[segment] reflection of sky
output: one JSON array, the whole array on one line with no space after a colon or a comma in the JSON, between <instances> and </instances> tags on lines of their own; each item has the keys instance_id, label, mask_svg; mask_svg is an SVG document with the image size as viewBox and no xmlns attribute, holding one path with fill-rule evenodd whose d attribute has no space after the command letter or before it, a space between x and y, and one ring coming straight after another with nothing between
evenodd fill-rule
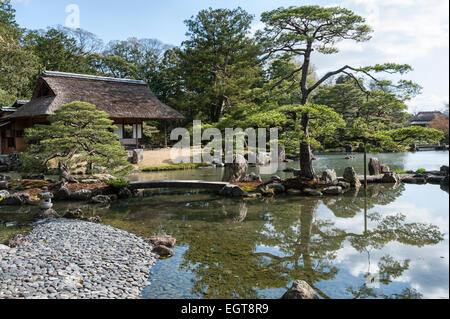
<instances>
[{"instance_id":1,"label":"reflection of sky","mask_svg":"<svg viewBox=\"0 0 450 319\"><path fill-rule=\"evenodd\" d=\"M410 260L410 267L399 278L395 278L384 293L398 293L398 283L407 283L406 287L416 288L426 298L449 298L449 265L448 234L449 228L448 213L449 209L448 194L435 185L406 185L405 191L392 203L385 206L378 205L367 212L377 212L384 216L400 213L405 215L408 222L431 223L439 227L440 231L444 233L444 241L436 245L421 247L409 246L394 242L389 243L381 250L371 250L370 255L370 272L374 274L377 270L377 263L381 257L388 254L399 261ZM342 276L347 277L349 273L352 277L362 277L368 271L369 265L367 254L358 252L348 244L337 252L336 266L341 269L335 280L339 281ZM335 226L348 232L362 233L364 223L363 212L350 219L334 219L331 211L327 210L326 206L320 205L316 217L331 219L335 222ZM319 284L326 291L328 282ZM369 231L372 224L369 220ZM426 197L423 195L426 188Z\"/></svg>"},{"instance_id":2,"label":"reflection of sky","mask_svg":"<svg viewBox=\"0 0 450 319\"><path fill-rule=\"evenodd\" d=\"M349 298L353 296L345 289L352 287L357 290L365 283L365 276L367 272L374 274L378 271L378 264L382 257L389 255L402 264L405 260L409 260L409 268L402 273L398 278L391 278L392 282L388 285L381 284L374 292L385 295L400 294L404 288L414 288L426 298L449 298L449 253L448 249L449 235L449 212L448 194L435 185L405 185L404 191L391 203L385 206L377 205L369 210L368 213L378 213L383 217L401 214L406 215L406 222L429 223L438 226L440 231L445 233L443 241L435 245L419 247L393 242L388 243L381 249L370 249L370 259L367 252L358 252L346 240L340 249L335 252L336 256L332 264L340 270L332 280L316 282L314 286L332 298ZM191 289L196 277L192 273L183 271L179 266L183 261L182 255L189 247L176 247L177 254L169 260L158 261L152 272L151 280L153 284L145 290L144 295L150 298L200 298L201 292L193 296ZM352 218L337 218L326 205L320 202L315 214L315 219L320 221L329 220L335 224L331 227L344 230L351 233L362 234L364 230L364 215L362 210ZM253 253L266 253L276 256L283 257L278 246L255 245ZM261 297L272 298L280 298L287 288L275 288L260 290L254 287L259 292ZM265 219L262 231L266 235L275 230L270 220ZM276 201L264 208L272 211L278 206ZM368 225L369 230L376 227L376 223L369 220ZM283 218L279 212L273 212L273 218ZM249 214L253 206L249 206ZM302 199L296 199L301 203Z\"/></svg>"}]
</instances>

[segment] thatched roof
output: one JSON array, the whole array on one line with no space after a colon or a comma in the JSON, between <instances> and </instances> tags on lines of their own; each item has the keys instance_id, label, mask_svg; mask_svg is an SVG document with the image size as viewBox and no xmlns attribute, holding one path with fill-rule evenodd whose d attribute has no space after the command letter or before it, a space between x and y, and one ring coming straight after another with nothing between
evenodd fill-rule
<instances>
[{"instance_id":1,"label":"thatched roof","mask_svg":"<svg viewBox=\"0 0 450 319\"><path fill-rule=\"evenodd\" d=\"M435 117L440 115L444 115L444 114L438 111L433 111L431 112L420 112L410 120L410 124L413 125L426 125L428 124L435 119Z\"/></svg>"},{"instance_id":2,"label":"thatched roof","mask_svg":"<svg viewBox=\"0 0 450 319\"><path fill-rule=\"evenodd\" d=\"M17 109L15 113L8 116L8 118L26 118L50 115L60 106L75 101L88 102L95 105L100 110L107 112L111 118L117 118L151 120L169 120L184 119L183 115L160 101L143 81L103 77L57 72L44 71L40 77L32 98L30 102Z\"/></svg>"}]
</instances>

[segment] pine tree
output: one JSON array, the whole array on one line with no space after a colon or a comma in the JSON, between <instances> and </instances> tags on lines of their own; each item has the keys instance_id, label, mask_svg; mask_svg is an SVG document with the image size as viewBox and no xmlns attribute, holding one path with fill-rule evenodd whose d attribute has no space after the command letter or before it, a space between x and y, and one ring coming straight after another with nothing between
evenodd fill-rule
<instances>
[{"instance_id":1,"label":"pine tree","mask_svg":"<svg viewBox=\"0 0 450 319\"><path fill-rule=\"evenodd\" d=\"M83 102L74 102L58 107L54 114L47 117L51 125L36 125L32 128L25 130L25 138L27 145L27 149L24 155L28 159L32 158L48 169L51 162L58 162L60 167L73 167L80 164L104 167L108 173L119 176L128 173L132 166L127 161L127 153L120 144L118 136L113 133L115 127L106 112L97 110L94 105Z\"/></svg>"}]
</instances>

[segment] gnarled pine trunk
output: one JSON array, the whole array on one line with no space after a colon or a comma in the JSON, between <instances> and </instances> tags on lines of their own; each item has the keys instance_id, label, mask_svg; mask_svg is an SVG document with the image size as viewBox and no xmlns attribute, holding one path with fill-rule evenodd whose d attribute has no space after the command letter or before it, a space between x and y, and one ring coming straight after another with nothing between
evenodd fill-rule
<instances>
[{"instance_id":1,"label":"gnarled pine trunk","mask_svg":"<svg viewBox=\"0 0 450 319\"><path fill-rule=\"evenodd\" d=\"M301 177L313 180L316 176L315 177L315 172L312 164L313 162L313 158L311 149L310 144L306 141L300 141L300 170L301 168L300 177ZM308 128L309 124L309 113L307 113L302 116L301 123L302 128L304 133L305 139L309 139L310 136Z\"/></svg>"}]
</instances>

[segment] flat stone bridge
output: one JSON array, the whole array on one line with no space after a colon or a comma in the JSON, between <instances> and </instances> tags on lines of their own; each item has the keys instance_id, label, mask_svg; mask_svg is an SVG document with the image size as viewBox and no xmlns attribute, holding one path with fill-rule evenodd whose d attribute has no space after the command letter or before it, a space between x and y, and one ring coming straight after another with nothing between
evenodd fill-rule
<instances>
[{"instance_id":1,"label":"flat stone bridge","mask_svg":"<svg viewBox=\"0 0 450 319\"><path fill-rule=\"evenodd\" d=\"M222 190L226 186L231 184L224 182L203 181L197 180L155 180L153 181L143 181L131 182L129 188L133 190L134 189L144 189L167 188L178 188L201 189L205 189L214 191L218 191Z\"/></svg>"}]
</instances>

